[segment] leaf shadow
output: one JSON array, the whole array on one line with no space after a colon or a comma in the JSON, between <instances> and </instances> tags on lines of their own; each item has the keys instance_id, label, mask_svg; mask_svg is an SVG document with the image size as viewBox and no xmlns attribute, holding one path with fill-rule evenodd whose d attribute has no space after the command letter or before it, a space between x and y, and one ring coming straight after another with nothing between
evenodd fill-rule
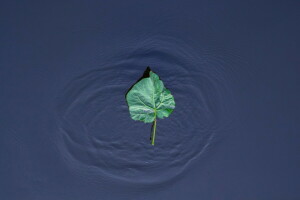
<instances>
[{"instance_id":1,"label":"leaf shadow","mask_svg":"<svg viewBox=\"0 0 300 200\"><path fill-rule=\"evenodd\" d=\"M150 76L150 71L152 71L150 67L148 66L141 77L126 91L125 96L125 100L128 93L133 87L133 86L141 80L145 78L151 77Z\"/></svg>"}]
</instances>

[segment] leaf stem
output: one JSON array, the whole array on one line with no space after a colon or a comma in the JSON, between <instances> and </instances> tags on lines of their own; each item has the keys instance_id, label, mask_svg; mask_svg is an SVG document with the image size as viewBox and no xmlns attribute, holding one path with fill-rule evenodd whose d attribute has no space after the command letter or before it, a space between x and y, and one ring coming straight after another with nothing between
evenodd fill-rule
<instances>
[{"instance_id":1,"label":"leaf stem","mask_svg":"<svg viewBox=\"0 0 300 200\"><path fill-rule=\"evenodd\" d=\"M156 117L153 123L153 130L151 139L152 139L151 143L154 147L155 136L156 132Z\"/></svg>"}]
</instances>

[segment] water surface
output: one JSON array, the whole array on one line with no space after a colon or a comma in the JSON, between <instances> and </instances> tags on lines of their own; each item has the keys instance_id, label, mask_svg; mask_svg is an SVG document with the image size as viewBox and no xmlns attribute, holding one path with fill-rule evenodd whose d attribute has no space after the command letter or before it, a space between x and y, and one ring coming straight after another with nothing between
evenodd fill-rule
<instances>
[{"instance_id":1,"label":"water surface","mask_svg":"<svg viewBox=\"0 0 300 200\"><path fill-rule=\"evenodd\" d=\"M299 110L299 11L300 4L296 1L178 1L92 1L57 2L25 1L21 2L5 1L1 2L0 65L0 156L0 199L9 200L65 200L162 199L187 200L210 199L299 199ZM153 148L149 140L151 125L133 121L130 117L124 94L143 73L147 66L157 73L175 98L176 108L169 118L158 120L156 144Z\"/></svg>"}]
</instances>

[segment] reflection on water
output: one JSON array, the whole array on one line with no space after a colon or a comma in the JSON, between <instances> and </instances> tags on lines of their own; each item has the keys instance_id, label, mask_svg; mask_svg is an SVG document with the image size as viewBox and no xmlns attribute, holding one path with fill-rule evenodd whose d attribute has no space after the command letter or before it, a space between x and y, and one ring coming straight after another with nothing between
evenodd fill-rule
<instances>
[{"instance_id":1,"label":"reflection on water","mask_svg":"<svg viewBox=\"0 0 300 200\"><path fill-rule=\"evenodd\" d=\"M152 37L140 42L133 52L127 52L126 56L111 63L106 66L101 66L80 76L71 81L61 93L57 107L58 119L58 130L61 136L57 144L67 164L79 175L86 176L95 181L104 176L133 183L143 183L148 184L159 183L175 178L183 172L188 166L192 166L192 160L200 159L214 139L222 130L227 129L229 124L234 120L234 101L229 85L229 79L224 71L224 67L230 64L230 59L223 59L212 47L199 51L192 48L184 42L170 37ZM160 75L166 87L170 89L176 100L176 108L169 118L157 121L157 145L153 146L149 144L149 137L151 125L131 120L124 95L128 89L142 74L148 65Z\"/></svg>"}]
</instances>

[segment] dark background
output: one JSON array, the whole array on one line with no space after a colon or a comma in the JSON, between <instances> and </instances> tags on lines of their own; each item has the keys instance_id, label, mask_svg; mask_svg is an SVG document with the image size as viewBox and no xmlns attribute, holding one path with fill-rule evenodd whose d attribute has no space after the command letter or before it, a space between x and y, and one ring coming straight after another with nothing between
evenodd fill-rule
<instances>
[{"instance_id":1,"label":"dark background","mask_svg":"<svg viewBox=\"0 0 300 200\"><path fill-rule=\"evenodd\" d=\"M51 200L146 199L218 199L295 200L300 198L300 122L299 118L300 106L299 25L300 1L120 1L5 1L1 0L0 5L0 149L0 200ZM146 162L138 163L140 157L129 157L133 154L123 154L121 164L134 160L133 176L123 174L122 166L114 166L120 160L107 159L107 155L94 152L87 155L98 155L98 159L111 160L108 164L94 163L95 159L84 160L87 156L79 154L89 146L83 144L80 151L67 143L61 143L60 123L65 124L62 112L65 102L75 97L76 85L71 81L87 73L92 73L99 85L107 82L111 74L118 74L120 90L109 90L103 94L120 94L121 99L127 90L142 74L150 62L160 66L161 60L165 64L153 69L161 76L178 101L173 117L158 123L156 155L163 155L164 161L171 159L173 154L165 153L173 148L163 137L173 126L167 124L182 121L191 114L183 111L201 108L201 104L191 100L191 106L184 109L185 98L192 91L206 91L207 86L199 74L206 75L211 68L210 75L223 78L210 79L212 83L227 83L226 88L232 94L204 95L207 102L218 102L208 106L220 123L228 117L235 118L216 131L213 142L204 142L211 145L201 157L185 153L185 148L197 153L197 148L192 145L173 146L175 152L184 152L176 160L175 171L186 164L184 158L194 161L181 171L172 173L166 181L160 181L168 170L168 162L159 169L152 158L152 168L141 168ZM98 114L95 124L106 118L108 125L100 130L108 133L116 115L129 116L124 102L122 109L111 110L110 114ZM193 129L180 123L174 130L185 134L181 137L188 141ZM117 128L125 136L133 122L127 117ZM176 63L176 58L154 51L143 50L152 47L165 50L166 54L183 56L186 61ZM66 150L57 147L63 146L83 163L84 167L68 161ZM148 142L149 132L140 141L145 146L144 156L151 151ZM114 144L106 142L106 147L118 148L122 141L122 137L117 137ZM182 44L179 48L170 48L178 39L195 50L190 50ZM74 117L67 120L76 130L81 121ZM179 85L187 81L200 90L189 90ZM235 112L225 114L220 102L227 102L226 108ZM155 36L164 38L169 47L162 42L155 43ZM204 56L209 63L202 71L200 59L204 62ZM110 157L117 158L121 155L112 149ZM111 64L125 58L131 63ZM83 114L76 103L75 112L79 116ZM104 169L115 176L102 175ZM149 173L157 178L146 181ZM142 125L138 129L149 129L150 125ZM103 103L102 108L110 109L109 105ZM97 166L92 173L88 166ZM110 71L102 71L104 64ZM215 86L219 91L225 91L219 86ZM192 126L199 128L195 120ZM177 135L171 140L176 142ZM84 91L89 94L90 89ZM170 148L164 151L163 147Z\"/></svg>"}]
</instances>

